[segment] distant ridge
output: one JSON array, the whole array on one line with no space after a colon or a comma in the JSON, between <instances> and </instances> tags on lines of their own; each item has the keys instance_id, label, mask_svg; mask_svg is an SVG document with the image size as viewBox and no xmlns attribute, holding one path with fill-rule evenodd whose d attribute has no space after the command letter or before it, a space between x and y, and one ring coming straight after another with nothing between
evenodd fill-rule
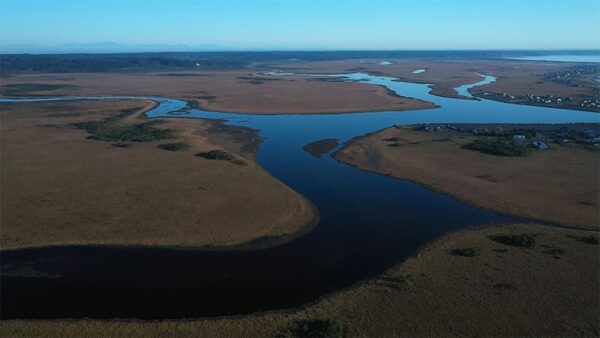
<instances>
[{"instance_id":1,"label":"distant ridge","mask_svg":"<svg viewBox=\"0 0 600 338\"><path fill-rule=\"evenodd\" d=\"M0 45L0 54L60 54L83 53L129 53L152 52L181 52L226 50L229 48L216 44L199 44L195 45L177 44L125 44L108 41L107 42L91 43L79 43L55 45L15 44L4 44Z\"/></svg>"},{"instance_id":2,"label":"distant ridge","mask_svg":"<svg viewBox=\"0 0 600 338\"><path fill-rule=\"evenodd\" d=\"M151 52L118 52L92 53L86 52L55 54L3 54L0 58L0 75L4 76L12 74L25 73L58 73L81 72L125 72L171 70L209 70L240 69L252 63L258 63L258 67L263 63L289 62L290 60L305 61L325 61L347 59L377 59L381 60L406 58L443 59L500 59L516 57L555 54L578 54L585 55L600 54L600 51L522 51L491 50L469 51L462 50L440 51L215 51L157 51L153 48ZM100 44L106 48L115 45L109 44Z\"/></svg>"}]
</instances>

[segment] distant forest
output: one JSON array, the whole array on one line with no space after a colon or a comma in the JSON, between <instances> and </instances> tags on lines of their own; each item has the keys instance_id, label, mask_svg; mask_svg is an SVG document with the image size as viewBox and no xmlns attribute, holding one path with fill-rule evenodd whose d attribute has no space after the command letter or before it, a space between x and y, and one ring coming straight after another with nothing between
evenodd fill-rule
<instances>
[{"instance_id":1,"label":"distant forest","mask_svg":"<svg viewBox=\"0 0 600 338\"><path fill-rule=\"evenodd\" d=\"M495 58L528 55L545 55L550 51L399 51L282 51L280 52L170 52L146 53L92 54L6 54L0 55L0 74L4 76L21 73L58 73L81 72L127 72L155 70L190 70L194 69L217 70L242 68L253 62L277 62L294 60L303 61L317 61L347 59L388 58L451 58L455 59L474 58ZM579 54L586 53L581 51L575 51ZM565 50L559 53L570 53Z\"/></svg>"}]
</instances>

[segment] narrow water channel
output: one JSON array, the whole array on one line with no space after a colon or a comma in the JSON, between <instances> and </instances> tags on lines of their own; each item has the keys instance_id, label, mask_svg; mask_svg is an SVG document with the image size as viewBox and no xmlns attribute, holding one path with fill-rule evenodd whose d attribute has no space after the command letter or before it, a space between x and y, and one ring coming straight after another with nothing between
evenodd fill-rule
<instances>
[{"instance_id":1,"label":"narrow water channel","mask_svg":"<svg viewBox=\"0 0 600 338\"><path fill-rule=\"evenodd\" d=\"M413 183L359 170L334 160L329 156L316 158L303 151L302 145L322 139L333 138L343 141L393 125L420 123L539 123L600 122L600 115L593 113L509 104L485 100L450 99L431 95L429 85L399 82L392 78L357 73L341 75L344 79L385 86L398 94L433 102L442 108L415 111L314 115L246 115L192 110L184 117L225 119L231 124L256 128L264 139L257 156L258 162L275 177L305 196L318 207L321 216L319 224L308 234L285 244L265 249L244 251L181 250L165 248L85 247L79 246L2 251L1 318L131 318L154 319L237 315L299 306L377 275L414 253L420 247L446 232L464 227L510 221L509 217L476 208ZM161 104L148 113L148 117L165 117L187 105L184 101L154 98Z\"/></svg>"}]
</instances>

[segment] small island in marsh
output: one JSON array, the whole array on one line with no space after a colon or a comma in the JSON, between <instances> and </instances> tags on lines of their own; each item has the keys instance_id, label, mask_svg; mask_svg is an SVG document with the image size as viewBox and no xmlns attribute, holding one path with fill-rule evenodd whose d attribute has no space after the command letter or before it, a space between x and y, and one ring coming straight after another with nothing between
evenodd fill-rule
<instances>
[{"instance_id":1,"label":"small island in marsh","mask_svg":"<svg viewBox=\"0 0 600 338\"><path fill-rule=\"evenodd\" d=\"M304 150L313 156L319 158L325 154L331 151L339 146L339 141L336 139L325 139L323 140L315 141L303 146Z\"/></svg>"}]
</instances>

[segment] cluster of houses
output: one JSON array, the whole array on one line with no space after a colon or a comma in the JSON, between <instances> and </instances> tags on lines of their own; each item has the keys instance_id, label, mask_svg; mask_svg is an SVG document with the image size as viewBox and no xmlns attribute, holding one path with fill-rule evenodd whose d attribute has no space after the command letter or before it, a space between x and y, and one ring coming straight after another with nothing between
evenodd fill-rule
<instances>
[{"instance_id":1,"label":"cluster of houses","mask_svg":"<svg viewBox=\"0 0 600 338\"><path fill-rule=\"evenodd\" d=\"M580 105L582 106L580 107L589 107L596 108L597 111L599 107L600 109L600 98L586 98L588 99L583 99Z\"/></svg>"},{"instance_id":2,"label":"cluster of houses","mask_svg":"<svg viewBox=\"0 0 600 338\"><path fill-rule=\"evenodd\" d=\"M600 111L600 97L576 98L572 98L553 95L535 95L531 94L525 95L511 95L504 92L500 93L495 93L486 91L482 94L490 99L494 99L502 101L507 101L513 103L540 105L553 105L566 106L570 108L596 111Z\"/></svg>"},{"instance_id":3,"label":"cluster of houses","mask_svg":"<svg viewBox=\"0 0 600 338\"><path fill-rule=\"evenodd\" d=\"M600 65L595 64L591 65L581 65L571 69L553 72L545 73L542 78L545 80L553 81L557 81L561 82L582 76L582 75L586 75L600 73Z\"/></svg>"},{"instance_id":4,"label":"cluster of houses","mask_svg":"<svg viewBox=\"0 0 600 338\"><path fill-rule=\"evenodd\" d=\"M539 139L534 138L531 143L531 145L540 150L544 150L549 148L547 144L543 141ZM520 134L516 134L511 138L516 142L526 142L527 140L527 136L525 135Z\"/></svg>"},{"instance_id":5,"label":"cluster of houses","mask_svg":"<svg viewBox=\"0 0 600 338\"><path fill-rule=\"evenodd\" d=\"M532 94L520 95L513 95L503 92L492 92L486 91L481 94L489 99L522 104L557 106L573 109L600 112L600 97L598 87L592 89L586 97L581 96L575 97L568 97L553 95L536 95ZM581 86L580 80L596 75L600 74L600 64L593 64L589 65L580 65L569 69L542 74L542 80L557 82L570 86Z\"/></svg>"},{"instance_id":6,"label":"cluster of houses","mask_svg":"<svg viewBox=\"0 0 600 338\"><path fill-rule=\"evenodd\" d=\"M572 126L542 127L533 126L529 127L512 127L508 126L504 127L497 126L493 127L488 126L476 127L472 125L432 125L424 124L414 128L421 131L430 132L453 131L472 135L509 138L516 142L526 142L536 149L543 150L549 149L548 143L552 142L560 144L566 144L570 143L584 145L596 149L600 149L600 128L595 129L582 127L576 125Z\"/></svg>"}]
</instances>

